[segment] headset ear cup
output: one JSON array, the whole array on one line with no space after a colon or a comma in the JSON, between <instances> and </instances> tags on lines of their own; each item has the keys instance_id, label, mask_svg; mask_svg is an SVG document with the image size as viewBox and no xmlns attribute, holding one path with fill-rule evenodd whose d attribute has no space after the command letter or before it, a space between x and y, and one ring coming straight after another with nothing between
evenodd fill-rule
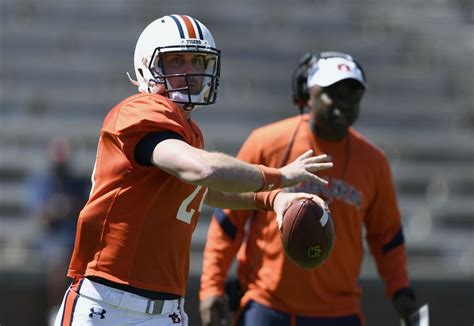
<instances>
[{"instance_id":1,"label":"headset ear cup","mask_svg":"<svg viewBox=\"0 0 474 326\"><path fill-rule=\"evenodd\" d=\"M295 101L294 100L294 104L295 104L300 108L304 108L306 104L307 100L308 99L300 99Z\"/></svg>"},{"instance_id":2,"label":"headset ear cup","mask_svg":"<svg viewBox=\"0 0 474 326\"><path fill-rule=\"evenodd\" d=\"M306 104L309 97L307 86L307 82L308 70L315 57L313 53L309 52L302 56L296 69L293 71L292 78L293 103L299 107L301 111Z\"/></svg>"}]
</instances>

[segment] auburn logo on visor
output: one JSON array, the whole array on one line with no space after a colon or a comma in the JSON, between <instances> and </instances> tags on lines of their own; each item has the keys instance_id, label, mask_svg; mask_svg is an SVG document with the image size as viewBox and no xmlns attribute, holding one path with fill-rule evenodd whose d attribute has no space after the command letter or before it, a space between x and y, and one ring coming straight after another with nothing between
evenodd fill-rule
<instances>
[{"instance_id":1,"label":"auburn logo on visor","mask_svg":"<svg viewBox=\"0 0 474 326\"><path fill-rule=\"evenodd\" d=\"M344 64L340 64L337 66L338 70L343 71L347 71L345 72L351 71L351 69L348 65Z\"/></svg>"}]
</instances>

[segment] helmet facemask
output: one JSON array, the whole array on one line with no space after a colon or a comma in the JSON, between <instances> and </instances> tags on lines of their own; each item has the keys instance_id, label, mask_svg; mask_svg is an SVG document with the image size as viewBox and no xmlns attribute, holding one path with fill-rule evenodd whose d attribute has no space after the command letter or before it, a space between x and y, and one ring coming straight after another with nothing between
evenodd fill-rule
<instances>
[{"instance_id":1,"label":"helmet facemask","mask_svg":"<svg viewBox=\"0 0 474 326\"><path fill-rule=\"evenodd\" d=\"M191 47L176 46L160 47L156 48L148 65L148 69L153 77L152 82L161 85L164 89L165 94L174 102L183 104L185 108L191 108L195 105L209 105L215 102L217 94L217 89L219 85L220 65L220 58L218 50L204 46L200 46L196 45ZM180 62L189 59L188 63ZM184 68L181 66L184 64L188 65Z\"/></svg>"}]
</instances>

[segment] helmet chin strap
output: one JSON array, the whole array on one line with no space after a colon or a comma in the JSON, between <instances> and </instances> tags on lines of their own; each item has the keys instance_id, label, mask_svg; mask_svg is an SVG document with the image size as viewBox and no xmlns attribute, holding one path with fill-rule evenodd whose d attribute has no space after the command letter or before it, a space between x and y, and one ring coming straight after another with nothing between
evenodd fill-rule
<instances>
[{"instance_id":1,"label":"helmet chin strap","mask_svg":"<svg viewBox=\"0 0 474 326\"><path fill-rule=\"evenodd\" d=\"M127 75L129 80L132 84L136 86L140 86L140 83L136 80L132 79L129 73L130 72L126 72L126 76Z\"/></svg>"},{"instance_id":2,"label":"helmet chin strap","mask_svg":"<svg viewBox=\"0 0 474 326\"><path fill-rule=\"evenodd\" d=\"M144 83L140 83L139 81L132 79L129 73L128 72L126 73L130 82L134 85L138 87L140 93L159 93L159 87L157 83L151 80L148 83L148 85L144 85Z\"/></svg>"},{"instance_id":3,"label":"helmet chin strap","mask_svg":"<svg viewBox=\"0 0 474 326\"><path fill-rule=\"evenodd\" d=\"M183 111L184 110L188 112L190 112L194 110L195 106L191 104L182 104Z\"/></svg>"},{"instance_id":4,"label":"helmet chin strap","mask_svg":"<svg viewBox=\"0 0 474 326\"><path fill-rule=\"evenodd\" d=\"M170 98L171 102L172 101L182 109L187 112L190 112L194 110L195 106L194 104L190 103L186 103L174 101L174 100Z\"/></svg>"},{"instance_id":5,"label":"helmet chin strap","mask_svg":"<svg viewBox=\"0 0 474 326\"><path fill-rule=\"evenodd\" d=\"M208 96L208 91L205 87L199 95L187 95L177 90L170 89L165 91L165 85L156 81L155 79L149 79L147 84L145 85L146 80L144 77L142 82L133 79L127 71L126 74L129 80L133 85L138 86L139 92L143 93L160 94L167 94L166 96L172 101L179 105L184 111L189 112L194 111L195 105L192 101L196 100L195 96L196 97L201 97ZM191 103L185 102L190 98ZM204 93L204 95L201 94Z\"/></svg>"},{"instance_id":6,"label":"helmet chin strap","mask_svg":"<svg viewBox=\"0 0 474 326\"><path fill-rule=\"evenodd\" d=\"M167 91L168 97L169 98L176 103L181 105L182 108L186 111L192 111L195 107L195 102L201 102L202 96L202 92L196 95L192 95L187 93L183 93L182 91L190 92L188 86L187 88L180 90L174 89L170 89L170 87Z\"/></svg>"}]
</instances>

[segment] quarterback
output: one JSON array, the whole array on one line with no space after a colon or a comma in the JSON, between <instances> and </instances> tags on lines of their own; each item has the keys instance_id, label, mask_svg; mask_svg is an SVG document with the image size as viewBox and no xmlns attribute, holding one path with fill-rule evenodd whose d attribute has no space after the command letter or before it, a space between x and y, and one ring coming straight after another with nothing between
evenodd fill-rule
<instances>
[{"instance_id":1,"label":"quarterback","mask_svg":"<svg viewBox=\"0 0 474 326\"><path fill-rule=\"evenodd\" d=\"M139 93L125 99L110 110L101 127L90 197L79 216L74 248L68 272L73 281L66 293L54 325L188 325L187 316L183 308L188 276L191 239L203 203L220 208L273 210L280 224L285 209L293 198L315 198L307 193L286 194L276 189L308 182L327 184L313 173L332 166L326 155L312 156L312 151L308 151L280 169L245 163L224 154L204 150L203 136L198 126L191 118L191 112L196 106L213 104L216 99L220 73L220 53L209 30L200 21L185 15L167 15L154 21L143 30L136 44L134 59L136 79L131 81L139 88Z\"/></svg>"}]
</instances>

